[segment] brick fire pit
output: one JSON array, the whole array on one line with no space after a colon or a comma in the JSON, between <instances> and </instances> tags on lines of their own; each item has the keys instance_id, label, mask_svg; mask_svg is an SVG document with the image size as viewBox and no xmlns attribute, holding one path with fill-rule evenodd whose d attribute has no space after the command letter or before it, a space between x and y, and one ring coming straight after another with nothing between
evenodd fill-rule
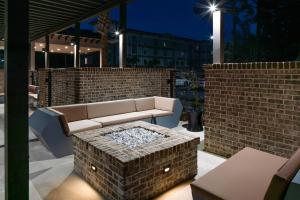
<instances>
[{"instance_id":1,"label":"brick fire pit","mask_svg":"<svg viewBox=\"0 0 300 200\"><path fill-rule=\"evenodd\" d=\"M73 136L75 161L74 169L80 175L106 198L109 199L127 200L132 199L148 199L158 195L183 181L194 177L197 173L197 146L199 143L199 137L179 134L169 129L144 122L135 122L78 133Z\"/></svg>"}]
</instances>

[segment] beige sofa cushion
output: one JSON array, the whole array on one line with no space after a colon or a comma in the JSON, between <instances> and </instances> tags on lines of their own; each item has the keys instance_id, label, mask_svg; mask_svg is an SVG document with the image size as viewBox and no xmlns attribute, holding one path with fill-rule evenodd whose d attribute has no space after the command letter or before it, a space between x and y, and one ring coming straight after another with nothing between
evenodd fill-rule
<instances>
[{"instance_id":1,"label":"beige sofa cushion","mask_svg":"<svg viewBox=\"0 0 300 200\"><path fill-rule=\"evenodd\" d=\"M133 112L131 113L122 114L116 115L103 117L99 118L91 119L93 121L101 123L103 126L107 126L124 123L140 120L151 118L153 116L150 114L148 114L140 112Z\"/></svg>"},{"instance_id":2,"label":"beige sofa cushion","mask_svg":"<svg viewBox=\"0 0 300 200\"><path fill-rule=\"evenodd\" d=\"M151 110L141 111L141 113L152 115L154 117L160 117L172 115L173 113L169 111L154 109Z\"/></svg>"},{"instance_id":3,"label":"beige sofa cushion","mask_svg":"<svg viewBox=\"0 0 300 200\"><path fill-rule=\"evenodd\" d=\"M191 184L192 192L195 199L201 199L205 198L205 200L217 199L238 200L263 200L266 192L273 176L280 167L285 163L287 159L250 148L245 148L222 164L209 172Z\"/></svg>"},{"instance_id":4,"label":"beige sofa cushion","mask_svg":"<svg viewBox=\"0 0 300 200\"><path fill-rule=\"evenodd\" d=\"M79 120L81 121L77 121L68 123L68 124L70 131L69 136L75 133L76 133L89 130L100 128L102 127L101 123L96 122L91 120Z\"/></svg>"},{"instance_id":5,"label":"beige sofa cushion","mask_svg":"<svg viewBox=\"0 0 300 200\"><path fill-rule=\"evenodd\" d=\"M65 114L63 115L65 115L68 122L72 122L76 121L83 120L87 119L87 109L86 104L74 104L76 105L73 105L57 106L51 108Z\"/></svg>"},{"instance_id":6,"label":"beige sofa cushion","mask_svg":"<svg viewBox=\"0 0 300 200\"><path fill-rule=\"evenodd\" d=\"M112 101L95 103L91 103L87 105L88 117L90 119L97 118L101 117L114 115L128 113L137 111L136 110L135 105L135 101L132 99L127 99L129 100L124 100Z\"/></svg>"},{"instance_id":7,"label":"beige sofa cushion","mask_svg":"<svg viewBox=\"0 0 300 200\"><path fill-rule=\"evenodd\" d=\"M294 177L300 168L300 147L291 157L276 173L273 177L267 192L265 196L265 200L279 200L283 199L286 192L291 181Z\"/></svg>"},{"instance_id":8,"label":"beige sofa cushion","mask_svg":"<svg viewBox=\"0 0 300 200\"><path fill-rule=\"evenodd\" d=\"M163 110L173 112L175 104L175 99L171 98L161 97L155 97L155 109Z\"/></svg>"},{"instance_id":9,"label":"beige sofa cushion","mask_svg":"<svg viewBox=\"0 0 300 200\"><path fill-rule=\"evenodd\" d=\"M136 109L138 111L142 111L155 109L155 98L153 97L146 97L148 98L143 98L135 99Z\"/></svg>"}]
</instances>

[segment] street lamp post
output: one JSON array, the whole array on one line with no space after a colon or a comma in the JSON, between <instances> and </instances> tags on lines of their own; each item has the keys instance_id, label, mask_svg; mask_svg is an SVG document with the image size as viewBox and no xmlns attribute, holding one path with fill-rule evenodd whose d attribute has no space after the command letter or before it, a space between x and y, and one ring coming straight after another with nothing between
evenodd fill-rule
<instances>
[{"instance_id":1,"label":"street lamp post","mask_svg":"<svg viewBox=\"0 0 300 200\"><path fill-rule=\"evenodd\" d=\"M213 16L213 59L213 63L215 64L220 63L224 63L224 32L223 27L224 25L223 12L214 5L211 5L209 9Z\"/></svg>"}]
</instances>

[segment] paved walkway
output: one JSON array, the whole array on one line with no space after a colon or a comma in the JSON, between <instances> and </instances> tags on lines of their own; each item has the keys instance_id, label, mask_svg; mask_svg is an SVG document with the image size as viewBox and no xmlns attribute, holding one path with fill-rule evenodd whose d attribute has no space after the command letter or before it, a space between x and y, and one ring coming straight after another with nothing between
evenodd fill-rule
<instances>
[{"instance_id":1,"label":"paved walkway","mask_svg":"<svg viewBox=\"0 0 300 200\"><path fill-rule=\"evenodd\" d=\"M40 200L44 199L49 200L105 200L95 190L73 172L73 155L57 159L38 141L32 140L34 141L29 142L30 160L30 178L29 182L30 190L30 200ZM198 158L198 174L196 179L222 163L225 159L219 157L202 151L203 147L204 135L203 131L196 134L200 135L201 145L199 145ZM159 200L190 200L192 199L190 187L189 185L192 180L190 180L168 191L157 198ZM4 142L3 129L3 103L0 107L0 145L3 144L0 148L0 200L4 199L4 150L3 146ZM184 134L188 131L180 125L173 130L175 130L183 134ZM35 136L30 132L30 138L34 140Z\"/></svg>"}]
</instances>

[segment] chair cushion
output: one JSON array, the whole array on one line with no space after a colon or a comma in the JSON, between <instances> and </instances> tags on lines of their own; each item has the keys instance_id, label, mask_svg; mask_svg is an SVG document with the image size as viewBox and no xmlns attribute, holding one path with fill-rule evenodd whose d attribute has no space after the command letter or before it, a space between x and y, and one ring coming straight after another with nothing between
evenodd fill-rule
<instances>
[{"instance_id":1,"label":"chair cushion","mask_svg":"<svg viewBox=\"0 0 300 200\"><path fill-rule=\"evenodd\" d=\"M37 94L39 91L39 86L31 85L29 85L28 90L29 93Z\"/></svg>"},{"instance_id":2,"label":"chair cushion","mask_svg":"<svg viewBox=\"0 0 300 200\"><path fill-rule=\"evenodd\" d=\"M77 121L68 123L69 129L70 129L70 133L67 135L69 136L75 133L76 133L89 130L100 128L102 127L101 123L98 123L94 121L88 120L79 120L81 121Z\"/></svg>"},{"instance_id":3,"label":"chair cushion","mask_svg":"<svg viewBox=\"0 0 300 200\"><path fill-rule=\"evenodd\" d=\"M173 98L159 97L155 97L155 109L163 110L173 112L175 104L175 99Z\"/></svg>"},{"instance_id":4,"label":"chair cushion","mask_svg":"<svg viewBox=\"0 0 300 200\"><path fill-rule=\"evenodd\" d=\"M97 118L101 117L114 115L128 113L137 111L136 110L135 105L135 101L132 99L127 99L129 100L125 100L111 101L105 102L91 103L87 105L88 117L90 119Z\"/></svg>"},{"instance_id":5,"label":"chair cushion","mask_svg":"<svg viewBox=\"0 0 300 200\"><path fill-rule=\"evenodd\" d=\"M173 113L169 111L154 109L151 110L141 111L141 113L148 114L154 117L160 117L172 115Z\"/></svg>"},{"instance_id":6,"label":"chair cushion","mask_svg":"<svg viewBox=\"0 0 300 200\"><path fill-rule=\"evenodd\" d=\"M300 168L300 148L299 148L276 173L273 177L268 189L268 190L265 196L265 200L279 200L284 198L286 192L291 181L297 173Z\"/></svg>"},{"instance_id":7,"label":"chair cushion","mask_svg":"<svg viewBox=\"0 0 300 200\"><path fill-rule=\"evenodd\" d=\"M37 100L38 98L38 94L32 93L27 94L30 96L28 97L30 97Z\"/></svg>"},{"instance_id":8,"label":"chair cushion","mask_svg":"<svg viewBox=\"0 0 300 200\"><path fill-rule=\"evenodd\" d=\"M136 109L138 111L142 111L155 109L155 98L153 97L146 97L148 98L143 98L135 99Z\"/></svg>"},{"instance_id":9,"label":"chair cushion","mask_svg":"<svg viewBox=\"0 0 300 200\"><path fill-rule=\"evenodd\" d=\"M212 199L243 200L256 200L263 199L273 176L280 167L285 163L287 159L250 148L245 148L233 156L224 163L209 172L191 184L192 192L194 199L203 199L208 200Z\"/></svg>"},{"instance_id":10,"label":"chair cushion","mask_svg":"<svg viewBox=\"0 0 300 200\"><path fill-rule=\"evenodd\" d=\"M98 118L90 119L93 121L101 123L103 126L107 126L124 123L140 120L151 118L153 116L150 114L148 114L140 112L133 112L131 113L121 114L117 115L109 116Z\"/></svg>"},{"instance_id":11,"label":"chair cushion","mask_svg":"<svg viewBox=\"0 0 300 200\"><path fill-rule=\"evenodd\" d=\"M72 122L76 121L83 120L87 119L87 111L86 104L74 104L74 105L56 106L51 108L65 114L63 115L65 115L68 122Z\"/></svg>"}]
</instances>

